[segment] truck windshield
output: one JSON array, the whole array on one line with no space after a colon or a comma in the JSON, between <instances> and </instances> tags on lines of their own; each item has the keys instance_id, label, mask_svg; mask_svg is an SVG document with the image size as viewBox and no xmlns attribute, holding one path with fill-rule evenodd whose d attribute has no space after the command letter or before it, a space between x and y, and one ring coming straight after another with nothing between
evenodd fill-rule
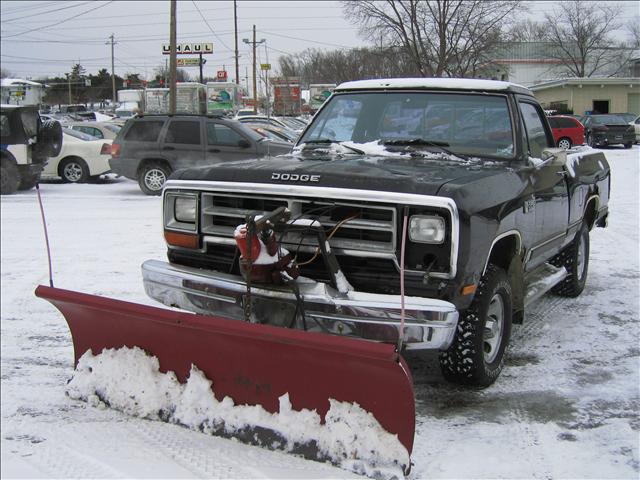
<instances>
[{"instance_id":1,"label":"truck windshield","mask_svg":"<svg viewBox=\"0 0 640 480\"><path fill-rule=\"evenodd\" d=\"M508 104L505 96L466 93L408 92L386 92L351 93L335 94L318 114L299 143L324 141L364 143L375 142L396 148L405 144L413 149L430 148L436 145L444 146L451 152L468 156L486 156L509 159L514 157L514 138Z\"/></svg>"}]
</instances>

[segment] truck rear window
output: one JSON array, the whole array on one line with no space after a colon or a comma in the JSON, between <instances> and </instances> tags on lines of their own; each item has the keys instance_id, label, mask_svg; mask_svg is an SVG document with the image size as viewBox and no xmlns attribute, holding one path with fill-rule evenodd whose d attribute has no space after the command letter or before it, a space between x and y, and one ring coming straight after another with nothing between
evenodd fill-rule
<instances>
[{"instance_id":1,"label":"truck rear window","mask_svg":"<svg viewBox=\"0 0 640 480\"><path fill-rule=\"evenodd\" d=\"M133 123L129 129L125 136L125 140L132 141L155 142L158 138L161 130L164 124L164 120L141 120Z\"/></svg>"}]
</instances>

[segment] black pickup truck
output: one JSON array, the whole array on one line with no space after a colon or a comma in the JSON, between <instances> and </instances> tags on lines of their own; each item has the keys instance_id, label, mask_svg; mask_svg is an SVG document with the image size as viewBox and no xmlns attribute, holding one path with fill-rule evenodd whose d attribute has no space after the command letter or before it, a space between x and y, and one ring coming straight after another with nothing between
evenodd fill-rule
<instances>
[{"instance_id":1,"label":"black pickup truck","mask_svg":"<svg viewBox=\"0 0 640 480\"><path fill-rule=\"evenodd\" d=\"M390 79L348 82L339 86L306 128L291 154L267 160L248 160L174 171L163 192L163 220L169 263L150 260L142 266L146 292L160 302L195 312L396 344L402 349L438 349L444 377L451 381L474 386L489 386L501 372L512 325L524 322L527 305L551 289L557 295L578 296L587 279L590 229L606 226L610 188L610 168L603 154L585 146L566 151L555 149L552 133L542 108L528 89L506 82L457 79Z\"/></svg>"}]
</instances>

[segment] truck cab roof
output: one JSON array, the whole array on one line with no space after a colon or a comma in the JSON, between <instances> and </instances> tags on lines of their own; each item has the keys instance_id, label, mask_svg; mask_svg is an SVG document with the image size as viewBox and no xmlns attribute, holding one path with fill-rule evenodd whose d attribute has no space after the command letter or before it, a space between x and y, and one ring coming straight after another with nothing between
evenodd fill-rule
<instances>
[{"instance_id":1,"label":"truck cab roof","mask_svg":"<svg viewBox=\"0 0 640 480\"><path fill-rule=\"evenodd\" d=\"M359 90L427 89L431 90L438 89L446 90L483 91L501 92L506 91L528 95L534 95L530 90L520 85L509 82L490 80L458 78L393 78L389 79L382 79L362 80L345 82L336 87L335 92L341 92Z\"/></svg>"}]
</instances>

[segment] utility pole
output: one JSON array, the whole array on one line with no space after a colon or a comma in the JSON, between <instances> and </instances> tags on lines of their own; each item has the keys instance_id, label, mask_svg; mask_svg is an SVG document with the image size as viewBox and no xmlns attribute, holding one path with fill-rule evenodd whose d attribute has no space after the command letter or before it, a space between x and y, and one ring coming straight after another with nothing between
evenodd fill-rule
<instances>
[{"instance_id":1,"label":"utility pole","mask_svg":"<svg viewBox=\"0 0 640 480\"><path fill-rule=\"evenodd\" d=\"M170 76L169 99L170 100L169 111L172 115L176 113L177 100L176 95L177 91L176 84L177 55L176 22L176 0L171 0L170 21Z\"/></svg>"},{"instance_id":2,"label":"utility pole","mask_svg":"<svg viewBox=\"0 0 640 480\"><path fill-rule=\"evenodd\" d=\"M112 88L112 105L115 109L116 99L116 83L115 79L114 60L114 46L117 42L114 41L114 34L111 34L110 38L110 42L105 43L111 45L111 66Z\"/></svg>"},{"instance_id":3,"label":"utility pole","mask_svg":"<svg viewBox=\"0 0 640 480\"><path fill-rule=\"evenodd\" d=\"M254 114L257 114L257 78L256 55L256 47L257 45L265 42L265 39L261 39L258 43L256 40L256 27L257 26L253 25L253 41L249 41L249 39L243 39L243 43L252 44L253 50L253 88L254 110Z\"/></svg>"},{"instance_id":4,"label":"utility pole","mask_svg":"<svg viewBox=\"0 0 640 480\"><path fill-rule=\"evenodd\" d=\"M238 38L237 15L237 5L236 0L234 0L234 28L235 36L234 34L235 42L235 83L240 84L239 69L239 63L238 42Z\"/></svg>"}]
</instances>

